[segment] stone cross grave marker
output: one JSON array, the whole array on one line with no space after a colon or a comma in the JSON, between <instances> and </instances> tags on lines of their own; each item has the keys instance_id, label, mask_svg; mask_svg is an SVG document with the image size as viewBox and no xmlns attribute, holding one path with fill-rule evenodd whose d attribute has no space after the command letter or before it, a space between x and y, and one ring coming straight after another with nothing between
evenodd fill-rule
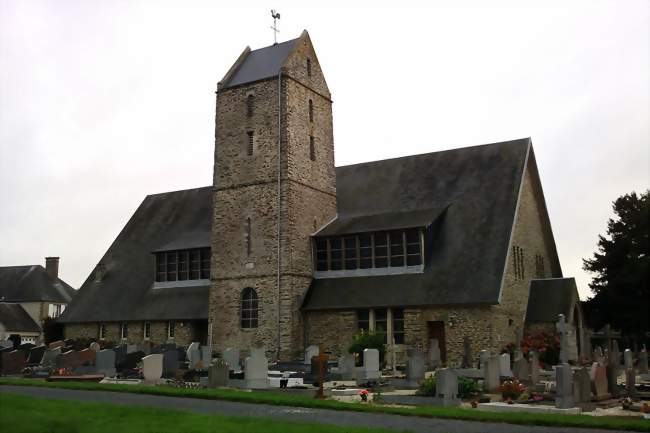
<instances>
[{"instance_id":1,"label":"stone cross grave marker","mask_svg":"<svg viewBox=\"0 0 650 433\"><path fill-rule=\"evenodd\" d=\"M471 341L470 343L469 337L465 336L463 340L463 357L462 359L461 368L472 368L473 364L472 360Z\"/></svg>"},{"instance_id":2,"label":"stone cross grave marker","mask_svg":"<svg viewBox=\"0 0 650 433\"><path fill-rule=\"evenodd\" d=\"M246 388L253 389L263 389L268 388L269 384L268 375L268 362L263 348L251 348L251 355L245 359L244 366L244 375Z\"/></svg>"},{"instance_id":3,"label":"stone cross grave marker","mask_svg":"<svg viewBox=\"0 0 650 433\"><path fill-rule=\"evenodd\" d=\"M425 377L425 366L424 355L421 350L413 348L415 349L408 349L407 354L408 354L407 367L407 377L408 385L412 387L417 387L421 384Z\"/></svg>"},{"instance_id":4,"label":"stone cross grave marker","mask_svg":"<svg viewBox=\"0 0 650 433\"><path fill-rule=\"evenodd\" d=\"M555 367L556 377L556 390L555 407L562 409L566 409L574 407L573 392L573 379L571 366L566 362Z\"/></svg>"},{"instance_id":5,"label":"stone cross grave marker","mask_svg":"<svg viewBox=\"0 0 650 433\"><path fill-rule=\"evenodd\" d=\"M208 386L211 388L225 387L228 386L229 374L230 367L227 362L223 359L217 359L208 367Z\"/></svg>"},{"instance_id":6,"label":"stone cross grave marker","mask_svg":"<svg viewBox=\"0 0 650 433\"><path fill-rule=\"evenodd\" d=\"M163 354L150 354L142 358L143 366L143 374L144 378L147 383L155 383L160 382L163 372Z\"/></svg>"},{"instance_id":7,"label":"stone cross grave marker","mask_svg":"<svg viewBox=\"0 0 650 433\"><path fill-rule=\"evenodd\" d=\"M98 352L95 360L97 372L104 375L106 377L114 377L116 373L115 363L116 359L115 351L111 349L103 349Z\"/></svg>"},{"instance_id":8,"label":"stone cross grave marker","mask_svg":"<svg viewBox=\"0 0 650 433\"><path fill-rule=\"evenodd\" d=\"M309 345L305 350L304 355L304 359L303 363L306 365L310 365L312 362L312 358L319 355L319 347L316 345Z\"/></svg>"},{"instance_id":9,"label":"stone cross grave marker","mask_svg":"<svg viewBox=\"0 0 650 433\"><path fill-rule=\"evenodd\" d=\"M435 376L436 378L436 396L442 400L442 406L446 407L459 405L460 401L458 397L458 375L453 369L445 368L437 371Z\"/></svg>"},{"instance_id":10,"label":"stone cross grave marker","mask_svg":"<svg viewBox=\"0 0 650 433\"><path fill-rule=\"evenodd\" d=\"M567 364L569 359L569 350L568 343L569 325L566 323L564 314L559 314L558 318L558 322L556 324L556 328L560 336L560 364Z\"/></svg>"},{"instance_id":11,"label":"stone cross grave marker","mask_svg":"<svg viewBox=\"0 0 650 433\"><path fill-rule=\"evenodd\" d=\"M223 352L222 357L229 367L230 371L241 371L240 360L240 353L239 349L233 348L226 348Z\"/></svg>"}]
</instances>

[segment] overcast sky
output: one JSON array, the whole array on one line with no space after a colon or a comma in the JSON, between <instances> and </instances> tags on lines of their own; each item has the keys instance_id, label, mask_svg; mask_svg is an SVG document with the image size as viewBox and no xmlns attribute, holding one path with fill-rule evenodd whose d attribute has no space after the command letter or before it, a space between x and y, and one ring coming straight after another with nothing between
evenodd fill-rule
<instances>
[{"instance_id":1,"label":"overcast sky","mask_svg":"<svg viewBox=\"0 0 650 433\"><path fill-rule=\"evenodd\" d=\"M591 256L611 214L611 202L624 193L649 187L649 106L650 1L644 0L533 2L426 2L432 7L417 9L405 1L387 3L380 8L301 8L306 2L245 2L250 8L220 8L217 1L0 1L0 266L43 263L45 255L61 256L60 276L77 289L147 194L210 185L212 175L216 84L247 44L253 49L272 44L270 6L281 12L279 40L295 38L306 28L310 33L334 99L336 165L341 165L532 136L546 199L564 275L576 277L582 298L587 297L590 276L581 269L582 259Z\"/></svg>"}]
</instances>

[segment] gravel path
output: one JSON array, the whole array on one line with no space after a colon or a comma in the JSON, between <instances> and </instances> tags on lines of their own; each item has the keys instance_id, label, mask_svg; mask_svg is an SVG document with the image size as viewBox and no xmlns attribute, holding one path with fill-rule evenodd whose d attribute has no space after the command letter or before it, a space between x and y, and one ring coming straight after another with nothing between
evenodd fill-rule
<instances>
[{"instance_id":1,"label":"gravel path","mask_svg":"<svg viewBox=\"0 0 650 433\"><path fill-rule=\"evenodd\" d=\"M266 417L285 421L312 422L342 426L358 426L377 427L399 431L410 431L420 433L537 433L545 432L582 433L604 433L604 430L578 428L525 426L520 425L426 418L332 410L242 403L219 400L210 400L100 391L87 391L32 387L10 386L1 385L0 392L55 399L71 400L140 406L160 407L187 411L210 415Z\"/></svg>"}]
</instances>

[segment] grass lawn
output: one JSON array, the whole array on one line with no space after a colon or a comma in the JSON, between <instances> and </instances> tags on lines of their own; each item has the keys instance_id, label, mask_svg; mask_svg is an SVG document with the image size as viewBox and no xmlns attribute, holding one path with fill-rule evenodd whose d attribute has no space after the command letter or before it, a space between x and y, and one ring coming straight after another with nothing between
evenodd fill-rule
<instances>
[{"instance_id":1,"label":"grass lawn","mask_svg":"<svg viewBox=\"0 0 650 433\"><path fill-rule=\"evenodd\" d=\"M490 412L484 412L472 409L456 408L427 407L405 408L385 406L377 404L358 404L327 400L318 400L306 397L268 392L251 392L227 389L181 389L164 386L121 385L80 382L46 382L41 380L0 378L0 385L36 386L82 390L94 390L136 393L180 397L236 401L240 402L327 409L395 414L399 415L495 422L503 422L515 424L551 426L576 427L639 431L650 432L650 422L639 418L577 415Z\"/></svg>"},{"instance_id":2,"label":"grass lawn","mask_svg":"<svg viewBox=\"0 0 650 433\"><path fill-rule=\"evenodd\" d=\"M196 414L188 412L156 408L123 406L114 404L92 403L29 397L3 392L0 396L0 412L5 426L13 433L113 433L117 432L132 433L179 433L217 432L222 433L257 432L282 433L348 433L389 432L382 430L363 428L339 427L310 423L285 422L261 418L227 417Z\"/></svg>"}]
</instances>

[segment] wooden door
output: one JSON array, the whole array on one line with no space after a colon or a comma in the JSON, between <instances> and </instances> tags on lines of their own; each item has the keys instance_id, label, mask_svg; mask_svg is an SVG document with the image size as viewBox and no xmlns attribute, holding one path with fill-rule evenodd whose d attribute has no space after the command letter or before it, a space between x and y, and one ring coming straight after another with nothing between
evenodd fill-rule
<instances>
[{"instance_id":1,"label":"wooden door","mask_svg":"<svg viewBox=\"0 0 650 433\"><path fill-rule=\"evenodd\" d=\"M443 363L447 361L445 331L445 326L444 321L427 321L428 329L428 340L434 339L438 340L441 356L441 360Z\"/></svg>"}]
</instances>

